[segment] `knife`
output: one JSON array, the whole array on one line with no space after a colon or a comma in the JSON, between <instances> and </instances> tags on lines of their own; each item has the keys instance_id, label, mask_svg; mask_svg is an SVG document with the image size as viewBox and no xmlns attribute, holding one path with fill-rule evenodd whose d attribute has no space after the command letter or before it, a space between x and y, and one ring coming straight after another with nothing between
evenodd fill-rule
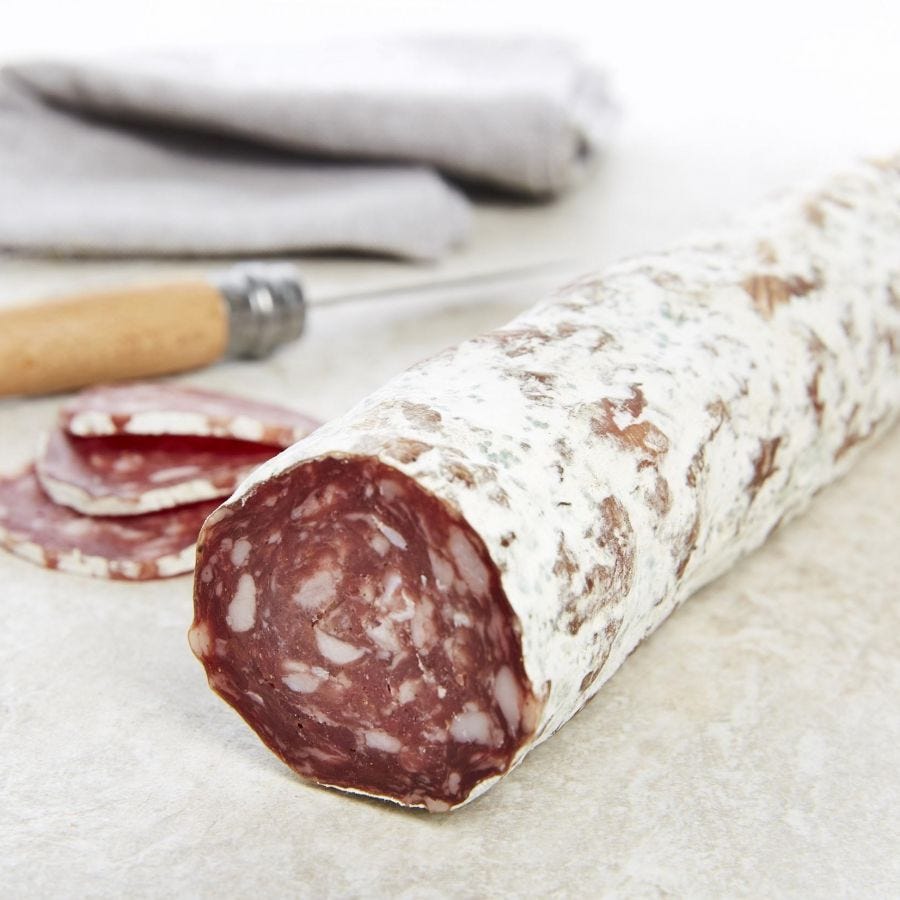
<instances>
[{"instance_id":1,"label":"knife","mask_svg":"<svg viewBox=\"0 0 900 900\"><path fill-rule=\"evenodd\" d=\"M224 358L262 359L283 344L297 339L304 330L308 303L295 267L281 263L243 263L215 278L140 286L63 297L0 311L0 395L33 395L68 390L96 383L164 375L205 366ZM559 260L385 288L357 290L323 297L308 304L315 307L356 301L441 293L458 293L514 284L572 267L572 261Z\"/></svg>"}]
</instances>

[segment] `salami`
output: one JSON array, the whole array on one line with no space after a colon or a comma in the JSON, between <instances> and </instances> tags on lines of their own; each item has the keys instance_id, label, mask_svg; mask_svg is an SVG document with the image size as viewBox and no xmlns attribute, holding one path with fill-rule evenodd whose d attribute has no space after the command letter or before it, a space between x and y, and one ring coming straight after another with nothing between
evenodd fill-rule
<instances>
[{"instance_id":1,"label":"salami","mask_svg":"<svg viewBox=\"0 0 900 900\"><path fill-rule=\"evenodd\" d=\"M861 165L811 191L787 194L721 233L682 244L669 252L625 262L568 286L509 324L411 368L346 414L262 466L206 521L199 543L191 647L206 668L210 684L290 767L310 781L437 811L458 807L481 793L575 714L653 630L690 595L760 544L896 419L900 395L900 158Z\"/></svg>"},{"instance_id":2,"label":"salami","mask_svg":"<svg viewBox=\"0 0 900 900\"><path fill-rule=\"evenodd\" d=\"M140 580L167 577L192 571L194 563L194 547L201 524L217 503L212 501L179 507L175 510L125 518L101 518L84 516L53 502L42 490L32 467L16 476L0 478L0 545L20 556L39 565L76 574L117 579Z\"/></svg>"},{"instance_id":3,"label":"salami","mask_svg":"<svg viewBox=\"0 0 900 900\"><path fill-rule=\"evenodd\" d=\"M102 436L118 434L145 435L186 435L224 438L286 447L306 436L319 425L317 421L301 413L278 406L199 389L154 382L137 382L118 385L105 385L80 392L60 410L60 425L70 433L79 436Z\"/></svg>"},{"instance_id":4,"label":"salami","mask_svg":"<svg viewBox=\"0 0 900 900\"><path fill-rule=\"evenodd\" d=\"M51 499L86 515L103 516L136 515L200 501L228 496L251 470L274 455L276 451L272 446L225 439L167 435L155 436L114 435L105 437L73 437L57 427L47 435L36 463L36 471L42 486Z\"/></svg>"}]
</instances>

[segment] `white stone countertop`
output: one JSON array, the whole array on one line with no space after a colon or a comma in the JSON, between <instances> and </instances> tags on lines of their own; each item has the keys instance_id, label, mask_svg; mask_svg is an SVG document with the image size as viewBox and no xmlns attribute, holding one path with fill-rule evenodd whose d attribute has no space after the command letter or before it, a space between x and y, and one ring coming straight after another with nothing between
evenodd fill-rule
<instances>
[{"instance_id":1,"label":"white stone countertop","mask_svg":"<svg viewBox=\"0 0 900 900\"><path fill-rule=\"evenodd\" d=\"M304 785L264 747L233 711L211 693L185 639L192 612L190 577L145 583L106 582L47 571L0 552L0 897L205 897L892 896L900 895L900 435L896 428L841 481L823 491L805 514L782 529L760 550L693 598L642 646L584 710L498 787L458 813L431 816ZM701 114L702 98L686 101L683 118L638 105L588 183L557 204L533 207L491 199L480 204L469 246L437 267L317 257L300 262L312 297L356 285L371 287L565 256L589 257L597 266L707 225L796 177L817 175L850 156L900 147L900 63L881 55L872 64L892 78L877 98L869 91L854 110L853 129L806 111L791 131L789 110ZM231 363L183 376L185 383L250 394L331 418L415 360L504 321L530 304L543 288L538 283L476 295L383 301L313 309L307 336L263 363ZM0 304L66 290L206 269L222 263L67 262L0 258ZM59 398L0 400L0 472L24 465L61 402ZM843 69L823 82L838 85Z\"/></svg>"}]
</instances>

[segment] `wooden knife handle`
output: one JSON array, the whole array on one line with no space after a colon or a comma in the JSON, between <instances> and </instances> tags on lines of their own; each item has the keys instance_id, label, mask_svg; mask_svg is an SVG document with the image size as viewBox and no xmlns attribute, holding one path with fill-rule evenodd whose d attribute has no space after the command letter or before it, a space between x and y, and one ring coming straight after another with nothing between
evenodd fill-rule
<instances>
[{"instance_id":1,"label":"wooden knife handle","mask_svg":"<svg viewBox=\"0 0 900 900\"><path fill-rule=\"evenodd\" d=\"M0 311L0 395L50 393L101 382L168 374L206 365L222 357L227 347L229 330L228 307L220 292L210 283L197 281L85 294Z\"/></svg>"}]
</instances>

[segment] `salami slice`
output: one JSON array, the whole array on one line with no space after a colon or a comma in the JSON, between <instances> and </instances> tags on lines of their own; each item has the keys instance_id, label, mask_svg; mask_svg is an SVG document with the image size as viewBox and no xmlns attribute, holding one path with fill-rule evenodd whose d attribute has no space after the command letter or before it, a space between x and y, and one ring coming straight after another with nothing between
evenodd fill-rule
<instances>
[{"instance_id":1,"label":"salami slice","mask_svg":"<svg viewBox=\"0 0 900 900\"><path fill-rule=\"evenodd\" d=\"M318 426L319 422L301 413L282 407L195 388L156 382L136 382L119 385L103 385L79 393L63 406L60 412L60 424L67 431L76 436L101 436L117 434L148 435L185 435L225 438L286 447L306 436Z\"/></svg>"},{"instance_id":2,"label":"salami slice","mask_svg":"<svg viewBox=\"0 0 900 900\"><path fill-rule=\"evenodd\" d=\"M615 267L570 285L513 322L412 368L345 415L261 466L207 522L200 537L191 646L206 668L210 684L297 773L315 782L434 810L450 809L476 797L577 712L646 637L685 599L752 549L850 465L860 447L890 426L900 401L900 159L861 166L813 191L787 195L727 231Z\"/></svg>"},{"instance_id":3,"label":"salami slice","mask_svg":"<svg viewBox=\"0 0 900 900\"><path fill-rule=\"evenodd\" d=\"M228 496L251 470L274 455L276 451L272 446L225 439L167 435L155 436L114 435L106 437L76 438L57 427L47 435L36 463L37 475L45 491L55 502L68 506L85 515L104 516L136 515L200 501Z\"/></svg>"},{"instance_id":4,"label":"salami slice","mask_svg":"<svg viewBox=\"0 0 900 900\"><path fill-rule=\"evenodd\" d=\"M0 478L0 545L20 556L39 565L76 574L115 579L142 580L167 577L192 571L194 563L196 537L205 518L216 505L214 500L162 512L124 518L101 518L84 516L53 502L42 490L32 467L18 475Z\"/></svg>"}]
</instances>

